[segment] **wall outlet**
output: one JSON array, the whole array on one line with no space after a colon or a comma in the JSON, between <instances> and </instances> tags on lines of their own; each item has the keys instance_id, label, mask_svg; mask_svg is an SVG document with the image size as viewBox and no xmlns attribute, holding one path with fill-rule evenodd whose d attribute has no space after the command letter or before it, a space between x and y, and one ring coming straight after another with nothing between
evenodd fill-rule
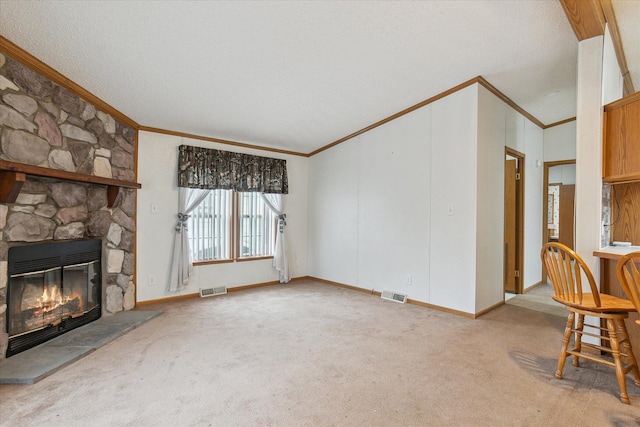
<instances>
[{"instance_id":1,"label":"wall outlet","mask_svg":"<svg viewBox=\"0 0 640 427\"><path fill-rule=\"evenodd\" d=\"M152 214L157 214L158 212L158 204L156 203L151 203L150 208Z\"/></svg>"},{"instance_id":2,"label":"wall outlet","mask_svg":"<svg viewBox=\"0 0 640 427\"><path fill-rule=\"evenodd\" d=\"M148 276L148 284L149 286L153 286L156 285L156 277L154 276Z\"/></svg>"},{"instance_id":3,"label":"wall outlet","mask_svg":"<svg viewBox=\"0 0 640 427\"><path fill-rule=\"evenodd\" d=\"M406 278L405 279L405 284L407 285L411 285L412 283L412 276L411 274L407 274Z\"/></svg>"},{"instance_id":4,"label":"wall outlet","mask_svg":"<svg viewBox=\"0 0 640 427\"><path fill-rule=\"evenodd\" d=\"M455 214L455 206L453 205L448 205L447 208L447 215L450 216L456 215Z\"/></svg>"}]
</instances>

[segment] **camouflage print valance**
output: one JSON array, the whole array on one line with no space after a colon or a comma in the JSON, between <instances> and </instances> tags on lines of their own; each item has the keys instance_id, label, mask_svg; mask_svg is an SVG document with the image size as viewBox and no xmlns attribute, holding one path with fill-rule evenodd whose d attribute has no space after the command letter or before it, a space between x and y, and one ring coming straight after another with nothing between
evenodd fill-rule
<instances>
[{"instance_id":1,"label":"camouflage print valance","mask_svg":"<svg viewBox=\"0 0 640 427\"><path fill-rule=\"evenodd\" d=\"M242 192L255 192L288 194L288 184L286 164L285 160L191 146L181 145L179 149L178 168L178 186L182 187L206 189L230 189Z\"/></svg>"}]
</instances>

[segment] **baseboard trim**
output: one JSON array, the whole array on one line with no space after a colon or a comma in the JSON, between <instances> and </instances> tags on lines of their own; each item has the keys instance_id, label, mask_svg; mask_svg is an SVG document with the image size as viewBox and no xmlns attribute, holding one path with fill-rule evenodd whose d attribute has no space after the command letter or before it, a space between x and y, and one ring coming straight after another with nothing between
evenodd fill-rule
<instances>
[{"instance_id":1,"label":"baseboard trim","mask_svg":"<svg viewBox=\"0 0 640 427\"><path fill-rule=\"evenodd\" d=\"M473 319L478 316L470 313L453 309L419 301L409 299L406 301L410 304L432 309L443 312L456 315Z\"/></svg>"},{"instance_id":2,"label":"baseboard trim","mask_svg":"<svg viewBox=\"0 0 640 427\"><path fill-rule=\"evenodd\" d=\"M254 284L239 286L226 289L229 292L233 292L256 288L276 285L281 284L279 281L268 281L270 282L265 282ZM308 276L303 276L301 277L293 278L287 283L290 283L306 279Z\"/></svg>"},{"instance_id":3,"label":"baseboard trim","mask_svg":"<svg viewBox=\"0 0 640 427\"><path fill-rule=\"evenodd\" d=\"M269 286L271 286L281 283L278 281L268 281L270 282L265 282L240 286L227 288L228 293L229 292L233 292L240 291L257 288Z\"/></svg>"},{"instance_id":4,"label":"baseboard trim","mask_svg":"<svg viewBox=\"0 0 640 427\"><path fill-rule=\"evenodd\" d=\"M407 299L407 303L422 307L428 308L443 312L468 318L475 319L495 309L504 304L504 300L486 309L474 314L411 299ZM363 293L377 296L381 296L381 292L362 288L342 283L310 276L299 276L301 277L292 278L289 283L305 280L312 280L321 283ZM144 306L162 303L172 302L199 297L199 293L187 294L157 299L145 301L137 302L136 307ZM276 285L281 283L278 281L265 282L228 288L227 292L233 292ZM534 287L543 284L539 283L527 289L528 291Z\"/></svg>"},{"instance_id":5,"label":"baseboard trim","mask_svg":"<svg viewBox=\"0 0 640 427\"><path fill-rule=\"evenodd\" d=\"M411 299L407 299L407 303L448 313L469 318L476 318L496 307L491 307L485 311L475 314L465 312L444 307ZM370 290L329 280L317 278L309 275L308 279L322 283L343 288L377 296L381 296L381 292L376 291L372 289Z\"/></svg>"},{"instance_id":6,"label":"baseboard trim","mask_svg":"<svg viewBox=\"0 0 640 427\"><path fill-rule=\"evenodd\" d=\"M307 279L330 285L363 293L370 294L378 296L381 296L381 292L374 291L373 289L370 290L358 287L337 282L310 276L309 275Z\"/></svg>"},{"instance_id":7,"label":"baseboard trim","mask_svg":"<svg viewBox=\"0 0 640 427\"><path fill-rule=\"evenodd\" d=\"M540 281L530 286L523 290L523 293L527 293L532 290L542 285L545 285L546 283L547 282Z\"/></svg>"},{"instance_id":8,"label":"baseboard trim","mask_svg":"<svg viewBox=\"0 0 640 427\"><path fill-rule=\"evenodd\" d=\"M478 312L474 315L474 318L478 318L483 315L505 304L504 300L499 302L485 309Z\"/></svg>"},{"instance_id":9,"label":"baseboard trim","mask_svg":"<svg viewBox=\"0 0 640 427\"><path fill-rule=\"evenodd\" d=\"M186 294L169 297L162 298L158 299L150 300L136 302L135 307L139 307L143 306L156 304L169 302L173 302L188 299L199 297L199 293L193 293L189 294Z\"/></svg>"},{"instance_id":10,"label":"baseboard trim","mask_svg":"<svg viewBox=\"0 0 640 427\"><path fill-rule=\"evenodd\" d=\"M136 307L162 303L179 301L181 300L199 297L199 293L192 293L188 294L180 295L175 296L157 299L142 301L136 303ZM276 285L281 283L278 281L270 281L261 283L246 285L233 287L226 290L229 292L233 292L246 290L256 288ZM306 279L310 278L307 276L301 276L303 277L292 278L289 283Z\"/></svg>"}]
</instances>

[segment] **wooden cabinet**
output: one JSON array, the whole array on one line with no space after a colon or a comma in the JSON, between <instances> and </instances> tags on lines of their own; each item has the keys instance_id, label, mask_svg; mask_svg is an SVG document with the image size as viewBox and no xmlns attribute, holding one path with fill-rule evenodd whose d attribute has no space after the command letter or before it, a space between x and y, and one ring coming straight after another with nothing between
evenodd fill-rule
<instances>
[{"instance_id":1,"label":"wooden cabinet","mask_svg":"<svg viewBox=\"0 0 640 427\"><path fill-rule=\"evenodd\" d=\"M611 241L628 241L635 245L640 245L640 91L605 106L604 111L603 168L603 182L612 184L611 216L613 223L611 229Z\"/></svg>"},{"instance_id":2,"label":"wooden cabinet","mask_svg":"<svg viewBox=\"0 0 640 427\"><path fill-rule=\"evenodd\" d=\"M627 241L640 247L640 91L605 106L604 111L603 166L603 182L612 184L611 216L613 223L611 227L611 241ZM618 280L616 272L616 264L622 253L626 250L622 248L605 249L593 253L600 258L600 288L601 292L628 299ZM640 313L630 313L626 322L628 331L636 359L640 356L640 329L634 321L640 319ZM634 246L627 251L637 250Z\"/></svg>"},{"instance_id":3,"label":"wooden cabinet","mask_svg":"<svg viewBox=\"0 0 640 427\"><path fill-rule=\"evenodd\" d=\"M610 183L640 181L640 91L605 106L604 111L603 167L603 181Z\"/></svg>"}]
</instances>

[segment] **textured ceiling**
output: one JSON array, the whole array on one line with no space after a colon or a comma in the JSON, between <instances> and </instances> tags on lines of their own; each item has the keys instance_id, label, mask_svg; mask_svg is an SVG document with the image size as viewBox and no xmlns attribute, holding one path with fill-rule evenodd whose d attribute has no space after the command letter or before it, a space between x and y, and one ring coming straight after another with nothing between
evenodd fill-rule
<instances>
[{"instance_id":1,"label":"textured ceiling","mask_svg":"<svg viewBox=\"0 0 640 427\"><path fill-rule=\"evenodd\" d=\"M612 2L622 41L624 51L627 63L633 84L636 91L640 90L640 0L613 0Z\"/></svg>"},{"instance_id":2,"label":"textured ceiling","mask_svg":"<svg viewBox=\"0 0 640 427\"><path fill-rule=\"evenodd\" d=\"M308 153L479 75L540 121L549 124L575 116L577 41L558 0L538 1L425 1L421 2L325 1L244 2L204 1L0 1L0 34L142 125L157 128ZM637 12L637 4L623 6ZM636 59L628 57L630 69ZM544 95L558 91L552 98Z\"/></svg>"}]
</instances>

